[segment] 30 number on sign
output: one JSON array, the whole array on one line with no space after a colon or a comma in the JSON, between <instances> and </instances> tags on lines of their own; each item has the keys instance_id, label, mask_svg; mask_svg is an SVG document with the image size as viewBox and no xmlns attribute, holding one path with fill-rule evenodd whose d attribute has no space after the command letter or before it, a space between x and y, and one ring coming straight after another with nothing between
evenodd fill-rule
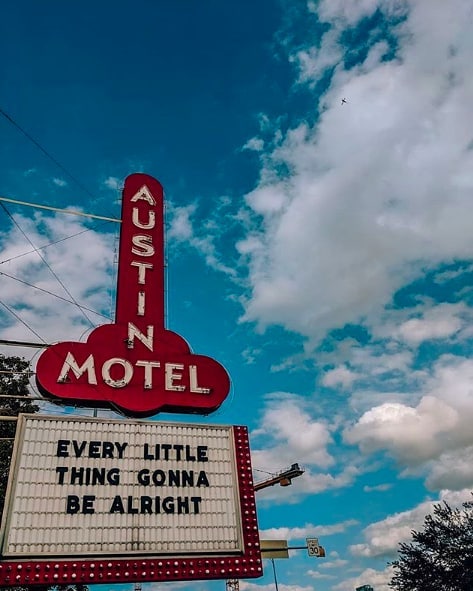
<instances>
[{"instance_id":1,"label":"30 number on sign","mask_svg":"<svg viewBox=\"0 0 473 591\"><path fill-rule=\"evenodd\" d=\"M310 556L318 557L320 554L320 546L318 540L318 538L306 538L308 554Z\"/></svg>"}]
</instances>

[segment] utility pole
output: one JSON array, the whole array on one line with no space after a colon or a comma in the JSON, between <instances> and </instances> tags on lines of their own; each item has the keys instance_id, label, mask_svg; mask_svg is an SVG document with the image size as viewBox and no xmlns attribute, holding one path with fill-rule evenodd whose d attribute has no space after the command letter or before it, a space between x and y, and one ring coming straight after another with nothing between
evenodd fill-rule
<instances>
[{"instance_id":1,"label":"utility pole","mask_svg":"<svg viewBox=\"0 0 473 591\"><path fill-rule=\"evenodd\" d=\"M287 486L291 485L293 479L302 475L304 471L299 465L298 463L294 463L288 468L277 473L266 479L255 484L254 487L255 492L278 484L281 486ZM226 591L239 591L239 579L231 579L226 581ZM274 561L273 563L273 570L274 568Z\"/></svg>"}]
</instances>

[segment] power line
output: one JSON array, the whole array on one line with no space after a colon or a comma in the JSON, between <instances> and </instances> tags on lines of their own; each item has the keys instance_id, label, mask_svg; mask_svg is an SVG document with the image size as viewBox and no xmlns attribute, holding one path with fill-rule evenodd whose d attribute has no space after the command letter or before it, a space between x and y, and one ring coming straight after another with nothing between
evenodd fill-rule
<instances>
[{"instance_id":1,"label":"power line","mask_svg":"<svg viewBox=\"0 0 473 591\"><path fill-rule=\"evenodd\" d=\"M3 201L11 203L16 204L42 209L48 210L56 212L65 213L85 217L111 222L121 223L121 219L91 214L74 210L43 205L13 199L0 196L0 201Z\"/></svg>"},{"instance_id":2,"label":"power line","mask_svg":"<svg viewBox=\"0 0 473 591\"><path fill-rule=\"evenodd\" d=\"M0 206L6 213L11 219L15 225L29 243L35 250L35 251L59 283L70 298L75 304L88 322L92 327L95 327L94 323L91 320L80 306L73 296L43 256L35 246L27 235L13 217L8 210L4 204L0 200Z\"/></svg>"},{"instance_id":3,"label":"power line","mask_svg":"<svg viewBox=\"0 0 473 591\"><path fill-rule=\"evenodd\" d=\"M0 345L5 345L9 346L22 347L36 348L38 349L42 348L46 348L50 346L50 344L44 342L42 343L34 343L26 341L21 341L5 339L0 339Z\"/></svg>"},{"instance_id":4,"label":"power line","mask_svg":"<svg viewBox=\"0 0 473 591\"><path fill-rule=\"evenodd\" d=\"M81 309L86 310L109 320L111 318L101 313L63 297L50 291L40 287L27 282L19 278L13 276L7 273L0 271L0 275L2 275L11 279L19 282L27 286L43 292L47 294L55 297L67 303L74 305L78 305Z\"/></svg>"},{"instance_id":5,"label":"power line","mask_svg":"<svg viewBox=\"0 0 473 591\"><path fill-rule=\"evenodd\" d=\"M16 259L49 247L78 236L84 233L94 230L108 222L103 222L100 224L98 224L91 228L86 229L71 235L38 247L34 249L9 258L2 261L0 261L0 265L6 263L10 262Z\"/></svg>"},{"instance_id":6,"label":"power line","mask_svg":"<svg viewBox=\"0 0 473 591\"><path fill-rule=\"evenodd\" d=\"M96 197L71 173L34 138L23 128L8 114L0 107L0 114L7 120L28 139L50 160L60 169L80 188L88 195L93 199Z\"/></svg>"},{"instance_id":7,"label":"power line","mask_svg":"<svg viewBox=\"0 0 473 591\"><path fill-rule=\"evenodd\" d=\"M0 304L4 306L15 318L29 330L44 343L46 343L46 341L32 328L24 321L21 318L14 310L10 308L7 304L0 300Z\"/></svg>"},{"instance_id":8,"label":"power line","mask_svg":"<svg viewBox=\"0 0 473 591\"><path fill-rule=\"evenodd\" d=\"M75 176L48 151L10 115L6 111L0 107L0 113L4 118L27 138L31 142L70 179L91 198L95 200L95 197L81 181ZM63 288L79 309L88 322L93 326L94 325L87 315L74 298L44 258L39 251L29 239L8 211L1 201L0 204L37 253ZM33 206L44 209L48 209L54 211L62 211L76 215L80 215L97 219L101 219L105 221L121 222L121 220L114 218L83 213L70 210L62 210L58 208L54 208L47 206L35 205L3 198L3 199L11 202L15 202L19 204Z\"/></svg>"}]
</instances>

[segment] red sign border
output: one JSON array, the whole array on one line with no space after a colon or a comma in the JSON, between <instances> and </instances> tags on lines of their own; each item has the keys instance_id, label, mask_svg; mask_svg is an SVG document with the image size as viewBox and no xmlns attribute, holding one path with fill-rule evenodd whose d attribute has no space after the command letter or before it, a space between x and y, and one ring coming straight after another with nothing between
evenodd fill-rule
<instances>
[{"instance_id":1,"label":"red sign border","mask_svg":"<svg viewBox=\"0 0 473 591\"><path fill-rule=\"evenodd\" d=\"M244 552L239 555L202 555L182 557L159 556L148 558L119 559L89 558L69 560L59 559L32 559L17 561L0 559L0 586L47 585L123 583L250 578L260 577L263 573L252 471L248 432L246 426L233 426L239 492L240 496Z\"/></svg>"}]
</instances>

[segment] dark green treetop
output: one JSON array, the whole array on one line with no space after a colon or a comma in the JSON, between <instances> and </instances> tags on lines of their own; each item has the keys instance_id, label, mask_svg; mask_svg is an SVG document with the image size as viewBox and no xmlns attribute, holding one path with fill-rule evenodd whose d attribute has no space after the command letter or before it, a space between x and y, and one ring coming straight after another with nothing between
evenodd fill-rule
<instances>
[{"instance_id":1,"label":"dark green treetop","mask_svg":"<svg viewBox=\"0 0 473 591\"><path fill-rule=\"evenodd\" d=\"M446 502L435 505L433 514L425 517L423 531L412 531L412 542L400 544L399 558L393 562L394 574L389 586L398 591L473 591L473 502L468 501L462 504L461 508L453 508Z\"/></svg>"}]
</instances>

